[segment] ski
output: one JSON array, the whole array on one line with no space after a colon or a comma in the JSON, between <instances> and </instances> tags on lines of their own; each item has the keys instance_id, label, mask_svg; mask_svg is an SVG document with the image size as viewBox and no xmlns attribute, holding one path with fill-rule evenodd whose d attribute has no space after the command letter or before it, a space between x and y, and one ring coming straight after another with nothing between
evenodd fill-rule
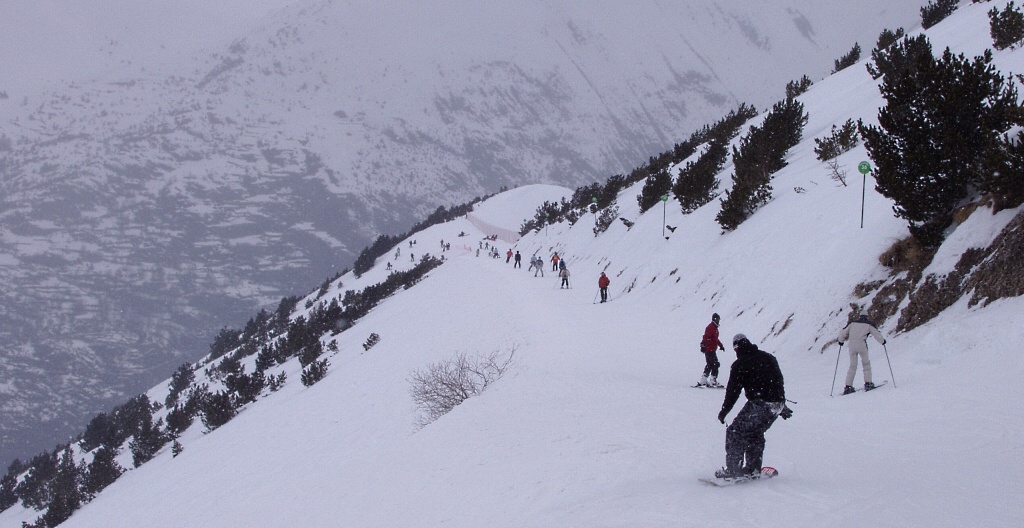
<instances>
[{"instance_id":1,"label":"ski","mask_svg":"<svg viewBox=\"0 0 1024 528\"><path fill-rule=\"evenodd\" d=\"M776 477L779 473L775 468L766 466L762 468L760 475L754 476L739 477L733 478L699 478L698 480L703 483L716 487L727 487L742 484L770 479Z\"/></svg>"},{"instance_id":2,"label":"ski","mask_svg":"<svg viewBox=\"0 0 1024 528\"><path fill-rule=\"evenodd\" d=\"M719 389L725 389L725 385L714 386L706 385L702 385L698 384L690 387L695 388L700 388Z\"/></svg>"},{"instance_id":3,"label":"ski","mask_svg":"<svg viewBox=\"0 0 1024 528\"><path fill-rule=\"evenodd\" d=\"M872 389L865 389L861 387L854 389L854 393L861 392L866 392L870 390L873 390L886 385L888 382L888 380L883 381L883 382L876 384L874 388ZM849 394L853 394L853 393L849 393Z\"/></svg>"}]
</instances>

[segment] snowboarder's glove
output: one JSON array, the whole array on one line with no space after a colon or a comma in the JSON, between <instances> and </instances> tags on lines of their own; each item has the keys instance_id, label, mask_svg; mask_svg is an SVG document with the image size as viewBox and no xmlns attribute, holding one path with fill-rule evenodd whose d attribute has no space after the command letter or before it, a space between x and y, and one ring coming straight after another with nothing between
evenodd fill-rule
<instances>
[{"instance_id":1,"label":"snowboarder's glove","mask_svg":"<svg viewBox=\"0 0 1024 528\"><path fill-rule=\"evenodd\" d=\"M722 352L723 351L725 350L724 345L723 346L720 342L719 344L719 348Z\"/></svg>"},{"instance_id":2,"label":"snowboarder's glove","mask_svg":"<svg viewBox=\"0 0 1024 528\"><path fill-rule=\"evenodd\" d=\"M727 411L724 410L719 413L718 417L719 421L723 424L725 424L725 419L727 415Z\"/></svg>"},{"instance_id":3,"label":"snowboarder's glove","mask_svg":"<svg viewBox=\"0 0 1024 528\"><path fill-rule=\"evenodd\" d=\"M793 416L793 412L788 406L784 406L779 416L783 418L784 420L788 419Z\"/></svg>"}]
</instances>

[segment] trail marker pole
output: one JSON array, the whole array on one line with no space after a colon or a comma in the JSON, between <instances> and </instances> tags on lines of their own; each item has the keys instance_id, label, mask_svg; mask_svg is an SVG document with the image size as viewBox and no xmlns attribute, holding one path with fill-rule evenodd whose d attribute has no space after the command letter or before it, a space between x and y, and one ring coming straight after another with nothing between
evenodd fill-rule
<instances>
[{"instance_id":1,"label":"trail marker pole","mask_svg":"<svg viewBox=\"0 0 1024 528\"><path fill-rule=\"evenodd\" d=\"M866 195L866 175L872 170L870 165L868 161L863 161L859 164L858 169L862 174L862 199L861 222L860 227L863 228L864 220L865 201Z\"/></svg>"},{"instance_id":2,"label":"trail marker pole","mask_svg":"<svg viewBox=\"0 0 1024 528\"><path fill-rule=\"evenodd\" d=\"M666 194L661 196L661 200L663 203L663 223L662 236L665 237L666 214L667 203L668 199L668 195Z\"/></svg>"}]
</instances>

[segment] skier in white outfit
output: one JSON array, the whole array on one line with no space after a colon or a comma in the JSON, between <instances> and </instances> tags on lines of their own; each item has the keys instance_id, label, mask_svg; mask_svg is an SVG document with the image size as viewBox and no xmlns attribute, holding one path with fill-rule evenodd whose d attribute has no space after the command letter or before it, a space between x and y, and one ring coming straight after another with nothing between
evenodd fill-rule
<instances>
[{"instance_id":1,"label":"skier in white outfit","mask_svg":"<svg viewBox=\"0 0 1024 528\"><path fill-rule=\"evenodd\" d=\"M841 332L838 338L840 347L849 340L850 363L845 382L844 395L855 391L852 385L857 369L858 356L863 366L864 389L868 391L876 387L872 382L872 373L866 340L869 335L884 346L886 341L879 330L873 325L866 315L861 315L858 319L849 323Z\"/></svg>"}]
</instances>

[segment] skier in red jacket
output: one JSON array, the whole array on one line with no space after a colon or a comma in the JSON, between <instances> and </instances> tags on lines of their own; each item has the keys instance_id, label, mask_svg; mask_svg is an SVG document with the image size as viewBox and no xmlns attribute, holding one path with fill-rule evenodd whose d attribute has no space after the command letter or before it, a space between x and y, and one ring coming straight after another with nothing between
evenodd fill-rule
<instances>
[{"instance_id":1,"label":"skier in red jacket","mask_svg":"<svg viewBox=\"0 0 1024 528\"><path fill-rule=\"evenodd\" d=\"M610 284L610 280L603 271L600 276L598 281L598 285L600 290L601 302L602 303L606 302L608 298L608 293L607 289Z\"/></svg>"},{"instance_id":2,"label":"skier in red jacket","mask_svg":"<svg viewBox=\"0 0 1024 528\"><path fill-rule=\"evenodd\" d=\"M697 385L698 387L703 386L719 388L723 387L717 380L720 364L717 355L717 350L724 350L724 346L719 339L719 330L720 316L716 312L712 316L712 322L706 327L700 347L705 356L706 364L701 378Z\"/></svg>"}]
</instances>

